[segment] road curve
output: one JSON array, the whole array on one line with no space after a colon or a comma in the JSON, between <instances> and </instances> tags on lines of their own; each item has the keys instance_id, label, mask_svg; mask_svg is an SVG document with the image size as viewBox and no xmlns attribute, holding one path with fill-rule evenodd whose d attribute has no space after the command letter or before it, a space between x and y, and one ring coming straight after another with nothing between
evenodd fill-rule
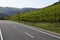
<instances>
[{"instance_id":1,"label":"road curve","mask_svg":"<svg viewBox=\"0 0 60 40\"><path fill-rule=\"evenodd\" d=\"M57 35L50 34L42 31L43 30L39 30L29 26L25 26L16 22L7 21L1 20L0 21L0 29L2 33L3 40L60 40L60 35L57 36ZM1 38L1 40L2 40L2 39Z\"/></svg>"}]
</instances>

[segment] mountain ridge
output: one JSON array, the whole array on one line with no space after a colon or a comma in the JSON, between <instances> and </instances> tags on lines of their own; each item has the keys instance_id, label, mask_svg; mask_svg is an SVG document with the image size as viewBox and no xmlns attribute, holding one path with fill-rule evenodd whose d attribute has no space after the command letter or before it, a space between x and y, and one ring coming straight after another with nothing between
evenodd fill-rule
<instances>
[{"instance_id":1,"label":"mountain ridge","mask_svg":"<svg viewBox=\"0 0 60 40\"><path fill-rule=\"evenodd\" d=\"M22 13L28 11L28 10L31 11L35 10L37 8L24 8L20 9L22 8L18 8L6 7L0 7L0 13L4 13L8 15L12 15L19 12L20 13ZM23 12L23 10L24 10L24 11Z\"/></svg>"}]
</instances>

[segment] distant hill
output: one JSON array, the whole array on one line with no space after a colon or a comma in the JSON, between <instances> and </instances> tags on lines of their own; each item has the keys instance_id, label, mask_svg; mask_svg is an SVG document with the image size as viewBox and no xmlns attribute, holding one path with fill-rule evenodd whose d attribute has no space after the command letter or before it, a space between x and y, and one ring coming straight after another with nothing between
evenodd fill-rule
<instances>
[{"instance_id":1,"label":"distant hill","mask_svg":"<svg viewBox=\"0 0 60 40\"><path fill-rule=\"evenodd\" d=\"M17 14L28 12L30 12L38 9L34 8L18 8L6 7L0 7L0 19L3 19L4 17L11 16Z\"/></svg>"},{"instance_id":2,"label":"distant hill","mask_svg":"<svg viewBox=\"0 0 60 40\"><path fill-rule=\"evenodd\" d=\"M9 20L19 21L23 21L34 22L60 22L60 2L57 3L59 4L56 3L48 7L46 7L42 9L30 12L28 12L24 14L18 14L14 16L8 17Z\"/></svg>"},{"instance_id":3,"label":"distant hill","mask_svg":"<svg viewBox=\"0 0 60 40\"><path fill-rule=\"evenodd\" d=\"M3 13L9 15L13 15L18 13L22 13L35 10L37 9L33 8L23 8L19 9L21 8L17 8L7 7L0 7L0 13Z\"/></svg>"},{"instance_id":4,"label":"distant hill","mask_svg":"<svg viewBox=\"0 0 60 40\"><path fill-rule=\"evenodd\" d=\"M47 30L58 33L60 34L60 3L58 2L54 4L44 8L30 12L27 12L23 14L17 14L13 16L8 17L5 19L9 20L14 21L28 25L40 28L41 30L41 28Z\"/></svg>"}]
</instances>

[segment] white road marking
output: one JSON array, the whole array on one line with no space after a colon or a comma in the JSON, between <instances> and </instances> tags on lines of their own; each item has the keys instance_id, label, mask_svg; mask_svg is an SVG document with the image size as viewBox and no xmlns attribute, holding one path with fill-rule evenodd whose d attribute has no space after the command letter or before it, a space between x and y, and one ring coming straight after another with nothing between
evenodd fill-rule
<instances>
[{"instance_id":1,"label":"white road marking","mask_svg":"<svg viewBox=\"0 0 60 40\"><path fill-rule=\"evenodd\" d=\"M34 29L35 30L42 33L52 36L56 38L59 38L60 40L60 37L58 36L56 36L52 34L48 33L38 30Z\"/></svg>"},{"instance_id":2,"label":"white road marking","mask_svg":"<svg viewBox=\"0 0 60 40\"><path fill-rule=\"evenodd\" d=\"M25 33L25 34L32 38L36 38L30 34L26 32Z\"/></svg>"},{"instance_id":3,"label":"white road marking","mask_svg":"<svg viewBox=\"0 0 60 40\"><path fill-rule=\"evenodd\" d=\"M9 21L4 21L6 22L15 23L23 26L27 28L32 29L41 33L49 35L56 38L60 39L60 36L53 35L54 33L51 34L43 31L44 30L41 31L37 29L30 26L29 26L22 24L21 24L17 22ZM3 21L2 20L2 22L3 22ZM60 34L59 33L59 35L60 35Z\"/></svg>"},{"instance_id":4,"label":"white road marking","mask_svg":"<svg viewBox=\"0 0 60 40\"><path fill-rule=\"evenodd\" d=\"M18 24L30 29L32 29L38 32L49 35L50 36L60 39L60 36L53 35L54 33L51 34L43 31L37 29L33 27L22 24L16 22L16 24ZM56 32L56 34L57 34L57 33ZM60 35L60 34L59 33L59 35Z\"/></svg>"},{"instance_id":5,"label":"white road marking","mask_svg":"<svg viewBox=\"0 0 60 40\"><path fill-rule=\"evenodd\" d=\"M0 34L1 40L3 40L3 38L2 33L0 28Z\"/></svg>"},{"instance_id":6,"label":"white road marking","mask_svg":"<svg viewBox=\"0 0 60 40\"><path fill-rule=\"evenodd\" d=\"M60 39L60 36L56 36L52 34L42 31L38 30L34 28L25 26L27 28L32 29L38 32L49 35L56 38Z\"/></svg>"}]
</instances>

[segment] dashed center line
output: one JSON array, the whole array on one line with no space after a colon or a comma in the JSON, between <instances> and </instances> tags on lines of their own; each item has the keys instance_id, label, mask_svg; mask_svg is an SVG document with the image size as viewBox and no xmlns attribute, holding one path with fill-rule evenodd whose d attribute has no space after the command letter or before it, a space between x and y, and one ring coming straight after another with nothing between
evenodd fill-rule
<instances>
[{"instance_id":1,"label":"dashed center line","mask_svg":"<svg viewBox=\"0 0 60 40\"><path fill-rule=\"evenodd\" d=\"M32 38L36 38L34 36L26 32L25 33L25 34Z\"/></svg>"}]
</instances>

